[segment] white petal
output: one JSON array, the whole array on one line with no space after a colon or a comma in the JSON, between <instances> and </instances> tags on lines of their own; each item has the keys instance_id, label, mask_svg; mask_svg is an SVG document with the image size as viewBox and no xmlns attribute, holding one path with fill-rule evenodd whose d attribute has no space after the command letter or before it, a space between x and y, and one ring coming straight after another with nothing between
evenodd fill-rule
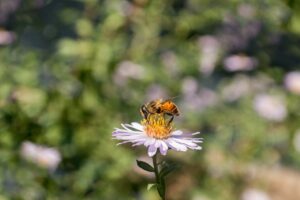
<instances>
[{"instance_id":1,"label":"white petal","mask_svg":"<svg viewBox=\"0 0 300 200\"><path fill-rule=\"evenodd\" d=\"M161 141L160 140L156 140L154 144L155 147L158 148L160 147L161 143Z\"/></svg>"},{"instance_id":2,"label":"white petal","mask_svg":"<svg viewBox=\"0 0 300 200\"><path fill-rule=\"evenodd\" d=\"M125 134L123 133L132 134L145 134L144 131L136 131L128 129L115 129L115 131L113 132L121 133Z\"/></svg>"},{"instance_id":3,"label":"white petal","mask_svg":"<svg viewBox=\"0 0 300 200\"><path fill-rule=\"evenodd\" d=\"M192 136L200 134L200 132L196 132L194 133L183 133L180 135L176 135L172 134L173 137L182 138L184 137L189 138L194 138Z\"/></svg>"},{"instance_id":4,"label":"white petal","mask_svg":"<svg viewBox=\"0 0 300 200\"><path fill-rule=\"evenodd\" d=\"M159 149L161 154L164 155L166 155L168 150L168 147L166 143L164 142L166 141L161 141L161 144Z\"/></svg>"},{"instance_id":5,"label":"white petal","mask_svg":"<svg viewBox=\"0 0 300 200\"><path fill-rule=\"evenodd\" d=\"M129 125L127 124L121 124L122 127L126 130L130 130L127 126Z\"/></svg>"},{"instance_id":6,"label":"white petal","mask_svg":"<svg viewBox=\"0 0 300 200\"><path fill-rule=\"evenodd\" d=\"M156 140L153 138L148 138L145 142L144 144L146 147L155 143Z\"/></svg>"},{"instance_id":7,"label":"white petal","mask_svg":"<svg viewBox=\"0 0 300 200\"><path fill-rule=\"evenodd\" d=\"M203 138L189 138L188 140L193 142L196 143L203 143ZM185 137L185 139L186 139L186 138Z\"/></svg>"},{"instance_id":8,"label":"white petal","mask_svg":"<svg viewBox=\"0 0 300 200\"><path fill-rule=\"evenodd\" d=\"M177 130L173 132L172 131L171 135L181 135L183 132L181 130Z\"/></svg>"},{"instance_id":9,"label":"white petal","mask_svg":"<svg viewBox=\"0 0 300 200\"><path fill-rule=\"evenodd\" d=\"M132 144L134 145L131 146L136 146L143 145L145 141L138 141Z\"/></svg>"},{"instance_id":10,"label":"white petal","mask_svg":"<svg viewBox=\"0 0 300 200\"><path fill-rule=\"evenodd\" d=\"M154 144L153 144L149 146L148 151L148 155L151 157L155 155L157 151L157 149Z\"/></svg>"},{"instance_id":11,"label":"white petal","mask_svg":"<svg viewBox=\"0 0 300 200\"><path fill-rule=\"evenodd\" d=\"M143 135L115 135L115 138L119 139L130 140L141 138L145 138L145 136Z\"/></svg>"},{"instance_id":12,"label":"white petal","mask_svg":"<svg viewBox=\"0 0 300 200\"><path fill-rule=\"evenodd\" d=\"M142 130L140 130L129 124L122 124L120 125L124 128L123 131L132 132L136 133L135 132L141 133L139 132L145 132ZM118 128L115 130L121 130L123 129L118 129ZM132 129L129 129L130 128Z\"/></svg>"},{"instance_id":13,"label":"white petal","mask_svg":"<svg viewBox=\"0 0 300 200\"><path fill-rule=\"evenodd\" d=\"M203 148L200 146L196 146L198 147L190 148L196 150L201 150Z\"/></svg>"},{"instance_id":14,"label":"white petal","mask_svg":"<svg viewBox=\"0 0 300 200\"><path fill-rule=\"evenodd\" d=\"M124 135L122 136L115 136L115 139L124 140L134 140L144 138L148 138L146 136L140 135Z\"/></svg>"},{"instance_id":15,"label":"white petal","mask_svg":"<svg viewBox=\"0 0 300 200\"><path fill-rule=\"evenodd\" d=\"M144 127L139 123L135 122L130 123L133 125L131 126L138 130L143 131L144 131Z\"/></svg>"},{"instance_id":16,"label":"white petal","mask_svg":"<svg viewBox=\"0 0 300 200\"><path fill-rule=\"evenodd\" d=\"M170 148L171 146L171 148L176 150L179 151L186 151L187 149L187 147L185 145L178 143L171 138L168 138L166 141L166 142Z\"/></svg>"},{"instance_id":17,"label":"white petal","mask_svg":"<svg viewBox=\"0 0 300 200\"><path fill-rule=\"evenodd\" d=\"M139 130L139 128L138 130L139 126L134 126L130 124L121 124L121 125L125 130L132 131L142 131L144 130Z\"/></svg>"},{"instance_id":18,"label":"white petal","mask_svg":"<svg viewBox=\"0 0 300 200\"><path fill-rule=\"evenodd\" d=\"M116 144L118 145L125 144L125 143L129 143L131 141L124 141Z\"/></svg>"},{"instance_id":19,"label":"white petal","mask_svg":"<svg viewBox=\"0 0 300 200\"><path fill-rule=\"evenodd\" d=\"M193 147L198 146L198 145L191 141L183 139L173 138L173 140L174 140L178 143L179 143Z\"/></svg>"}]
</instances>

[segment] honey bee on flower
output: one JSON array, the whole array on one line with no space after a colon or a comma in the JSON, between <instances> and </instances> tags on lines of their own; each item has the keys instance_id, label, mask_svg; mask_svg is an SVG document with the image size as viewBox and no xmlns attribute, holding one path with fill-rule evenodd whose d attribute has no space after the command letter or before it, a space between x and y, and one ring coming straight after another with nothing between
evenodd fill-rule
<instances>
[{"instance_id":1,"label":"honey bee on flower","mask_svg":"<svg viewBox=\"0 0 300 200\"><path fill-rule=\"evenodd\" d=\"M124 141L118 144L133 143L133 146L143 145L148 148L148 154L150 157L154 156L157 152L158 149L162 155L166 155L169 148L178 151L186 151L187 149L198 150L203 148L197 144L202 143L202 138L195 138L192 136L200 134L200 132L190 133L184 133L180 130L174 130L171 122L175 116L180 115L177 107L172 101L168 100L165 101L159 100L156 101L153 101L146 104L141 107L141 113L144 119L140 123L134 122L130 124L121 124L122 128L116 128L112 135L114 139L121 140ZM165 114L171 116L171 119L166 119Z\"/></svg>"}]
</instances>

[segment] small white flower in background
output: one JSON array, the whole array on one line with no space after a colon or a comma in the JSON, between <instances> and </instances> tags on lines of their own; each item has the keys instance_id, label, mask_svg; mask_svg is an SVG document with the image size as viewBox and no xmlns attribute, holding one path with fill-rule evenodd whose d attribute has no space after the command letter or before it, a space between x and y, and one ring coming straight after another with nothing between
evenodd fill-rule
<instances>
[{"instance_id":1,"label":"small white flower in background","mask_svg":"<svg viewBox=\"0 0 300 200\"><path fill-rule=\"evenodd\" d=\"M184 100L182 103L182 107L183 105L184 109L195 111L202 111L207 108L215 106L219 101L218 95L212 90L211 90L207 88L200 88L198 83L196 79L191 77L188 77L183 80L181 89L183 94L184 94Z\"/></svg>"},{"instance_id":2,"label":"small white flower in background","mask_svg":"<svg viewBox=\"0 0 300 200\"><path fill-rule=\"evenodd\" d=\"M210 75L213 71L219 58L220 51L221 45L219 41L216 37L208 35L207 36L203 36L198 39L198 45L200 52L199 67L199 71L203 73L205 75Z\"/></svg>"},{"instance_id":3,"label":"small white flower in background","mask_svg":"<svg viewBox=\"0 0 300 200\"><path fill-rule=\"evenodd\" d=\"M300 71L292 71L294 72L290 72L285 76L284 81L285 86L287 89L289 91L295 94L300 95Z\"/></svg>"},{"instance_id":4,"label":"small white flower in background","mask_svg":"<svg viewBox=\"0 0 300 200\"><path fill-rule=\"evenodd\" d=\"M256 96L254 100L254 105L253 105L256 112L262 117L268 120L278 122L282 121L286 118L287 114L286 106L283 98L279 96L263 94L260 94Z\"/></svg>"},{"instance_id":5,"label":"small white flower in background","mask_svg":"<svg viewBox=\"0 0 300 200\"><path fill-rule=\"evenodd\" d=\"M145 73L144 68L143 66L137 64L130 61L123 61L118 65L115 73L113 77L114 81L117 85L122 86L127 83L128 79L136 79L138 80L144 77Z\"/></svg>"},{"instance_id":6,"label":"small white flower in background","mask_svg":"<svg viewBox=\"0 0 300 200\"><path fill-rule=\"evenodd\" d=\"M296 151L300 153L300 129L298 130L297 130L294 136L294 140L293 141L294 147L296 150Z\"/></svg>"},{"instance_id":7,"label":"small white flower in background","mask_svg":"<svg viewBox=\"0 0 300 200\"><path fill-rule=\"evenodd\" d=\"M241 200L271 200L271 198L268 194L263 191L256 189L246 189L242 194Z\"/></svg>"},{"instance_id":8,"label":"small white flower in background","mask_svg":"<svg viewBox=\"0 0 300 200\"><path fill-rule=\"evenodd\" d=\"M162 53L160 57L162 62L165 67L167 72L171 74L170 75L174 76L178 75L179 71L178 62L176 54L171 51L167 51L167 52Z\"/></svg>"},{"instance_id":9,"label":"small white flower in background","mask_svg":"<svg viewBox=\"0 0 300 200\"><path fill-rule=\"evenodd\" d=\"M122 140L124 141L118 144L133 143L133 146L143 145L148 148L148 155L151 157L157 153L158 149L162 155L166 155L169 148L178 151L187 151L188 149L199 150L203 149L197 144L202 142L202 138L193 138L194 135L200 134L200 132L185 134L179 130L173 130L171 125L166 121L162 115L158 114L153 114L146 120L144 120L140 123L134 122L130 124L121 124L123 128L122 129L116 128L112 134L113 138L118 140Z\"/></svg>"},{"instance_id":10,"label":"small white flower in background","mask_svg":"<svg viewBox=\"0 0 300 200\"><path fill-rule=\"evenodd\" d=\"M8 45L14 42L16 38L16 37L15 33L10 31L0 30L0 45Z\"/></svg>"},{"instance_id":11,"label":"small white flower in background","mask_svg":"<svg viewBox=\"0 0 300 200\"><path fill-rule=\"evenodd\" d=\"M182 92L185 96L193 96L198 92L199 88L199 84L195 78L191 77L187 77L183 79L181 88Z\"/></svg>"},{"instance_id":12,"label":"small white flower in background","mask_svg":"<svg viewBox=\"0 0 300 200\"><path fill-rule=\"evenodd\" d=\"M239 15L244 18L249 19L250 19L254 18L256 14L256 10L255 7L254 7L250 4L246 4L242 3L244 4L239 5L237 9Z\"/></svg>"},{"instance_id":13,"label":"small white flower in background","mask_svg":"<svg viewBox=\"0 0 300 200\"><path fill-rule=\"evenodd\" d=\"M253 69L257 66L257 60L254 58L243 55L234 55L227 57L224 61L224 68L228 71L232 72L239 71L249 71Z\"/></svg>"},{"instance_id":14,"label":"small white flower in background","mask_svg":"<svg viewBox=\"0 0 300 200\"><path fill-rule=\"evenodd\" d=\"M55 170L60 162L61 160L61 156L58 150L51 148L43 146L27 141L26 141L22 143L22 144L20 152L21 156L26 160L34 163L41 167L51 170Z\"/></svg>"}]
</instances>

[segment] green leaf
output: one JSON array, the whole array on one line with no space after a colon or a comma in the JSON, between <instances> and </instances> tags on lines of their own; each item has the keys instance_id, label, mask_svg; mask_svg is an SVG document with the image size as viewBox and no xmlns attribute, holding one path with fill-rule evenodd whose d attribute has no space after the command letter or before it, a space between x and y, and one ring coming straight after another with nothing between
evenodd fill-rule
<instances>
[{"instance_id":1,"label":"green leaf","mask_svg":"<svg viewBox=\"0 0 300 200\"><path fill-rule=\"evenodd\" d=\"M163 185L159 184L158 183L157 188L158 192L160 196L160 198L161 196L163 200L164 199L165 193L165 187L163 183Z\"/></svg>"},{"instance_id":2,"label":"green leaf","mask_svg":"<svg viewBox=\"0 0 300 200\"><path fill-rule=\"evenodd\" d=\"M165 178L162 176L160 176L159 179L159 184L157 185L157 189L159 194L162 198L163 200L165 196L166 185L165 187Z\"/></svg>"},{"instance_id":3,"label":"green leaf","mask_svg":"<svg viewBox=\"0 0 300 200\"><path fill-rule=\"evenodd\" d=\"M154 168L150 165L147 163L143 161L136 160L137 162L137 164L138 166L146 171L150 172L154 172Z\"/></svg>"},{"instance_id":4,"label":"green leaf","mask_svg":"<svg viewBox=\"0 0 300 200\"><path fill-rule=\"evenodd\" d=\"M148 184L147 187L148 192L150 189L156 185L157 184Z\"/></svg>"},{"instance_id":5,"label":"green leaf","mask_svg":"<svg viewBox=\"0 0 300 200\"><path fill-rule=\"evenodd\" d=\"M163 193L165 194L165 187L166 189L165 182L165 178L164 177L160 177L160 184L162 188Z\"/></svg>"}]
</instances>

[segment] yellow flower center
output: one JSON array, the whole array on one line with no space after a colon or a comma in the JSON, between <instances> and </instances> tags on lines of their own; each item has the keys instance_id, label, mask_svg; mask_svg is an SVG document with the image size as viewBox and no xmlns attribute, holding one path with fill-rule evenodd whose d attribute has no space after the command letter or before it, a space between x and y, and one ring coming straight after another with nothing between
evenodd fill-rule
<instances>
[{"instance_id":1,"label":"yellow flower center","mask_svg":"<svg viewBox=\"0 0 300 200\"><path fill-rule=\"evenodd\" d=\"M144 126L144 129L147 135L154 138L159 139L164 139L169 137L172 130L172 127L170 123L164 118L163 114L152 114L148 117L147 121L146 119L142 120L141 124Z\"/></svg>"}]
</instances>

